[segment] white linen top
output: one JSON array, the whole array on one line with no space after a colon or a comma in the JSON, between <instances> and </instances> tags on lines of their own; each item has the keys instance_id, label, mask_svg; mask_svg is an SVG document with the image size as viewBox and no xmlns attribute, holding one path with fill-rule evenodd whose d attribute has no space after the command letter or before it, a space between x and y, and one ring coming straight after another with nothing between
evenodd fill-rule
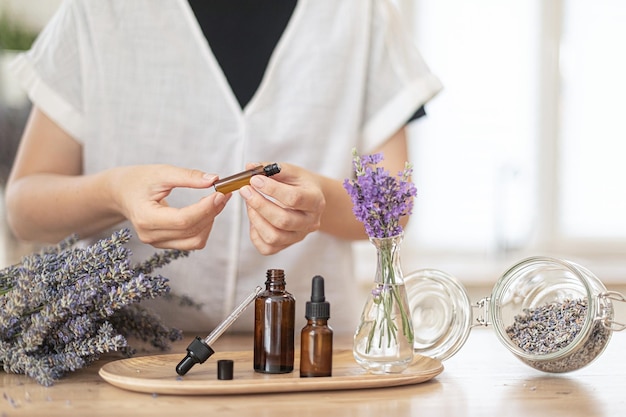
<instances>
[{"instance_id":1,"label":"white linen top","mask_svg":"<svg viewBox=\"0 0 626 417\"><path fill-rule=\"evenodd\" d=\"M16 59L14 69L34 104L83 145L85 175L124 165L164 163L216 173L223 177L241 171L247 162L267 161L288 162L341 181L351 175L351 151L355 146L361 154L374 150L407 122L411 115L441 89L441 84L424 63L389 0L300 0L274 51L257 92L242 111L186 0L66 0L30 50ZM264 286L266 269L285 269L287 288L297 299L296 318L304 323L304 306L310 295L311 278L318 274L325 278L327 299L331 304L330 325L338 332L355 330L364 300L355 297L351 243L321 232L311 233L305 240L271 256L260 256L249 240L245 206L236 194L216 220L207 246L159 271L171 279L172 291L189 296L203 307L186 307L160 299L152 304L170 326L208 332L258 285ZM205 191L176 190L167 200L171 206L182 206L200 198ZM133 239L131 246L137 259L146 259L155 249ZM252 307L232 327L240 331L253 329Z\"/></svg>"}]
</instances>

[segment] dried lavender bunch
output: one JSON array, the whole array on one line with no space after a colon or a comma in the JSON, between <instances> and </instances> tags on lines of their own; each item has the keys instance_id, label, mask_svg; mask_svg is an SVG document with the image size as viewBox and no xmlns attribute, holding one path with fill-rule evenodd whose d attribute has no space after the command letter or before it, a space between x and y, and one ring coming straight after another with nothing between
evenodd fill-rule
<instances>
[{"instance_id":1,"label":"dried lavender bunch","mask_svg":"<svg viewBox=\"0 0 626 417\"><path fill-rule=\"evenodd\" d=\"M158 317L136 305L139 301L158 297L169 293L168 279L160 275L152 275L153 271L189 253L182 251L164 251L135 266L130 263L131 251L124 246L131 238L129 229L122 229L88 247L77 247L78 236L71 236L56 245L25 257L19 263L0 270L0 363L5 371L27 375L48 386L67 373L91 364L106 352L125 350L131 351L126 338L137 337L161 349L169 348L169 342L181 339L181 332L162 325Z\"/></svg>"},{"instance_id":2,"label":"dried lavender bunch","mask_svg":"<svg viewBox=\"0 0 626 417\"><path fill-rule=\"evenodd\" d=\"M163 324L159 316L151 310L139 304L132 304L118 311L110 317L110 321L120 334L126 337L133 337L163 350L168 349L170 341L182 339L182 332L177 329L173 329L168 327Z\"/></svg>"}]
</instances>

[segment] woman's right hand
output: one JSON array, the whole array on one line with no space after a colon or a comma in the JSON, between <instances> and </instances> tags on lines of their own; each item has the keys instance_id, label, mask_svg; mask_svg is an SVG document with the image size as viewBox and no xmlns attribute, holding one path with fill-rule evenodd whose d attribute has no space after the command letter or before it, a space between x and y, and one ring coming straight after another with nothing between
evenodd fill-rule
<instances>
[{"instance_id":1,"label":"woman's right hand","mask_svg":"<svg viewBox=\"0 0 626 417\"><path fill-rule=\"evenodd\" d=\"M180 208L169 207L166 199L173 189L179 187L202 189L210 189L217 177L199 171L167 165L143 165L118 167L88 175L83 174L82 145L35 106L32 111L5 189L5 198L7 219L13 233L19 239L40 242L57 242L71 234L76 234L82 238L90 237L116 225L128 218L133 225L139 239L156 247L189 250L198 249L205 246L215 218L223 209L229 198L220 193L213 193L188 206Z\"/></svg>"},{"instance_id":2,"label":"woman's right hand","mask_svg":"<svg viewBox=\"0 0 626 417\"><path fill-rule=\"evenodd\" d=\"M180 208L170 207L166 199L175 188L209 189L217 179L216 175L206 174L201 171L181 168L169 165L142 165L114 168L108 172L112 200L121 214L132 223L138 238L143 242L158 248L169 248L190 250L203 248L206 244L215 218L224 208L231 196L217 192L209 195L190 205Z\"/></svg>"}]
</instances>

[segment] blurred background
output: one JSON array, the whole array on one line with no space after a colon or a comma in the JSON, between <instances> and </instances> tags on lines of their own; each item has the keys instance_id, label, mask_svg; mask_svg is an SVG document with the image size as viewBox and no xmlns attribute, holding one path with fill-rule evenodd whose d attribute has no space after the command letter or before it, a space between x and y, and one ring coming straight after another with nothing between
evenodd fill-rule
<instances>
[{"instance_id":1,"label":"blurred background","mask_svg":"<svg viewBox=\"0 0 626 417\"><path fill-rule=\"evenodd\" d=\"M446 90L427 107L428 118L411 126L411 152L418 192L416 211L409 228L403 255L407 271L425 266L447 270L467 284L492 285L509 266L526 256L545 255L573 260L587 267L608 285L626 283L626 198L623 185L626 181L626 142L622 100L626 93L626 55L621 44L626 37L626 3L619 0L599 0L592 3L575 0L397 0L416 42L433 71L441 77Z\"/></svg>"},{"instance_id":2,"label":"blurred background","mask_svg":"<svg viewBox=\"0 0 626 417\"><path fill-rule=\"evenodd\" d=\"M597 0L593 3L571 0L395 0L430 68L440 77L446 89L427 107L428 117L410 125L410 150L418 192L415 214L407 230L402 256L405 273L420 268L437 268L449 272L484 297L506 268L529 255L548 255L576 261L590 269L609 287L626 284L626 197L622 185L626 180L626 165L622 160L626 153L626 129L621 112L626 90L626 55L622 44L626 36L626 3L622 0ZM5 71L6 61L27 45L59 6L60 0L0 0L0 146L2 182L10 163L30 104ZM1 221L0 266L4 266L29 247L15 241ZM371 246L366 242L356 245L361 257L358 273L371 282Z\"/></svg>"}]
</instances>

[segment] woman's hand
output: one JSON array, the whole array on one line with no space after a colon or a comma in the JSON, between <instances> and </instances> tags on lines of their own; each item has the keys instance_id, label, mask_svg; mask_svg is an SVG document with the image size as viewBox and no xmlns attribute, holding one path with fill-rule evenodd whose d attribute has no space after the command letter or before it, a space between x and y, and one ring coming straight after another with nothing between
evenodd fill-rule
<instances>
[{"instance_id":1,"label":"woman's hand","mask_svg":"<svg viewBox=\"0 0 626 417\"><path fill-rule=\"evenodd\" d=\"M168 165L144 165L116 168L111 171L110 180L113 199L119 210L133 225L139 239L143 242L158 248L171 248L191 250L204 248L216 216L222 211L230 197L220 193L214 193L202 198L195 203L181 208L170 207L166 199L174 189L179 187L200 189L209 188L217 180L217 175L205 174L201 171L180 168Z\"/></svg>"},{"instance_id":2,"label":"woman's hand","mask_svg":"<svg viewBox=\"0 0 626 417\"><path fill-rule=\"evenodd\" d=\"M134 226L139 239L156 247L189 250L205 247L215 218L222 210L229 198L220 193L213 193L188 206L180 208L169 207L165 198L176 188L209 189L216 180L216 176L169 165L142 165L118 167L84 176L83 169L82 144L77 141L35 106L32 111L14 163L5 191L7 218L14 234L20 239L41 242L57 242L70 234L75 233L81 237L93 236L128 219Z\"/></svg>"},{"instance_id":3,"label":"woman's hand","mask_svg":"<svg viewBox=\"0 0 626 417\"><path fill-rule=\"evenodd\" d=\"M256 176L251 179L250 186L243 187L240 191L241 196L245 199L250 223L250 239L261 254L273 254L303 239L311 232L319 231L341 239L350 240L359 240L368 238L363 224L355 217L351 200L343 185L343 179L329 178L290 164L281 163L281 172L271 177ZM385 159L384 167L392 173L401 171L409 157L404 126L371 153L383 152ZM404 216L400 221L405 227L409 216Z\"/></svg>"},{"instance_id":4,"label":"woman's hand","mask_svg":"<svg viewBox=\"0 0 626 417\"><path fill-rule=\"evenodd\" d=\"M259 175L252 177L249 186L245 186L238 191L245 201L250 224L250 239L260 253L266 255L274 254L291 245L302 240L310 233L316 231L320 228L321 220L326 204L325 197L317 176L302 168L289 164L281 163L281 172L271 177L266 177Z\"/></svg>"}]
</instances>

